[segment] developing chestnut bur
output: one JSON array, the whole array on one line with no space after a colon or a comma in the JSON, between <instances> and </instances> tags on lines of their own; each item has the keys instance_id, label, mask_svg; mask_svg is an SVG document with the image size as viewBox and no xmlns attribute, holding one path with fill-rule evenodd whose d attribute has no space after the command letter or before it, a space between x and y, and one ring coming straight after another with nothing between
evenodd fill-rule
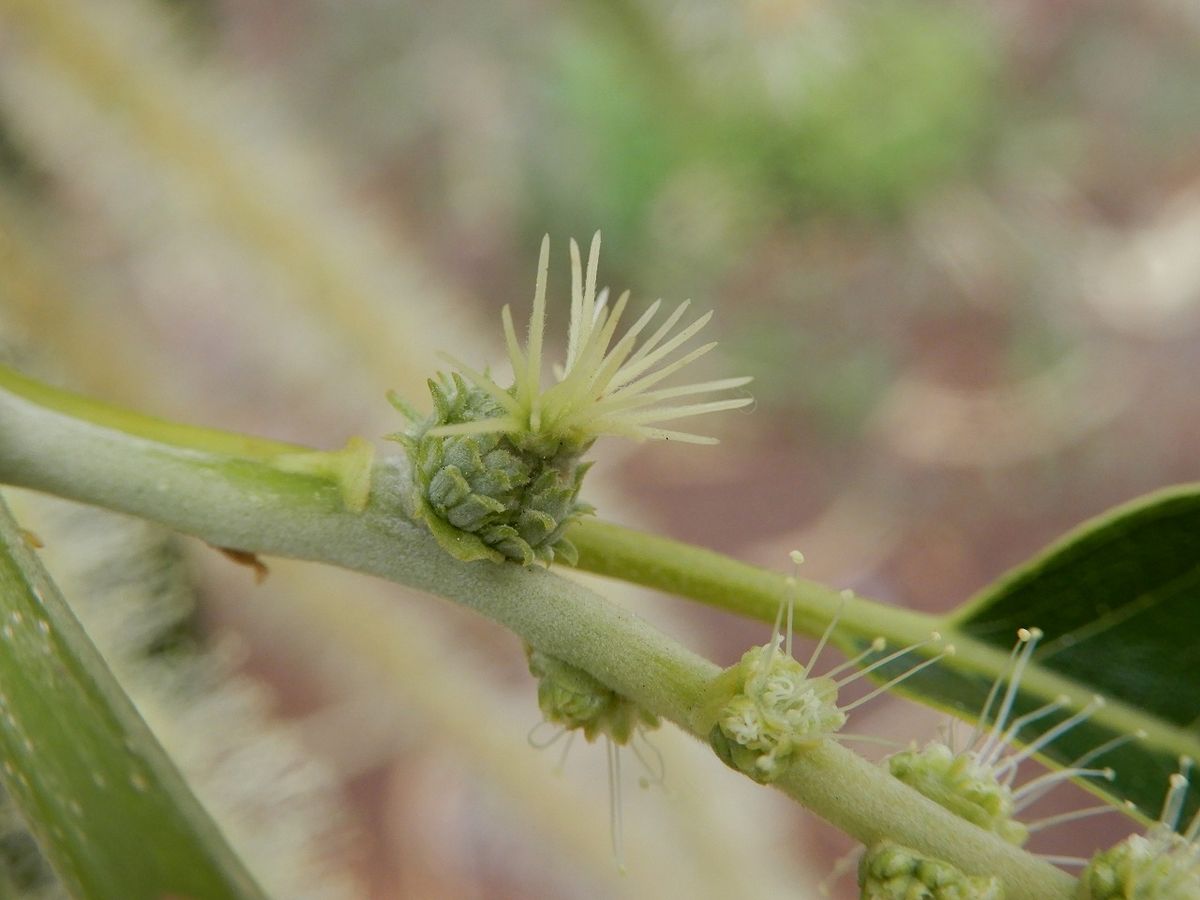
<instances>
[{"instance_id":1,"label":"developing chestnut bur","mask_svg":"<svg viewBox=\"0 0 1200 900\"><path fill-rule=\"evenodd\" d=\"M724 393L750 383L747 376L662 388L657 385L715 348L714 341L683 352L684 346L712 319L710 311L673 334L691 301L683 301L648 337L638 342L658 313L662 301L656 301L616 340L617 329L630 296L627 290L609 310L607 289L596 292L600 235L594 235L584 276L577 243L571 240L571 310L565 362L555 368L554 383L542 388L549 238L543 238L533 306L524 349L518 343L509 305L503 308L502 318L513 383L508 389L500 387L490 374L443 355L459 371L428 382L435 410L425 417L397 397L391 400L411 422L409 431L392 436L403 444L411 460L417 505L436 538L458 558L550 562L557 556L573 564L578 555L564 533L569 524L593 509L577 497L588 466L581 458L600 435L708 444L715 438L659 427L664 422L747 406L753 399L745 396L699 402L679 400L699 395Z\"/></svg>"}]
</instances>

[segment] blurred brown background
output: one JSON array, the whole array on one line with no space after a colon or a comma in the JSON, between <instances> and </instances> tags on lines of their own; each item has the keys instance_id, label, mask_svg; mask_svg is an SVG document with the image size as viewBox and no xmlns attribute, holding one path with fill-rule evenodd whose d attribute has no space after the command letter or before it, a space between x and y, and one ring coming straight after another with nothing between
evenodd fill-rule
<instances>
[{"instance_id":1,"label":"blurred brown background","mask_svg":"<svg viewBox=\"0 0 1200 900\"><path fill-rule=\"evenodd\" d=\"M1200 428L1200 8L1188 2L750 2L398 3L385 0L0 0L0 312L7 342L30 370L114 402L176 418L330 447L400 427L383 397L389 387L422 404L441 348L479 364L500 360L499 306L509 302L524 321L541 234L551 234L551 330L561 335L567 312L566 238L604 231L600 279L644 305L659 296L715 309L713 373L754 375L755 409L707 422L719 448L603 445L588 491L602 514L783 570L792 547L805 551L808 575L900 605L946 610L1080 520L1149 489L1196 478ZM848 844L778 798L726 772L700 748L665 733L666 787L645 794L625 784L629 876L617 877L610 857L602 750L575 746L563 777L524 741L538 714L518 641L453 608L360 578L278 561L264 586L208 549L187 544L206 640L237 648L229 668L270 685L269 713L320 761L344 825L323 849L332 897L809 897ZM605 583L598 586L724 664L765 635L763 627ZM856 729L907 741L933 737L934 714L881 704L856 719ZM1098 836L1073 828L1036 845L1051 852L1091 853ZM261 829L284 828L309 813L298 803L265 816Z\"/></svg>"}]
</instances>

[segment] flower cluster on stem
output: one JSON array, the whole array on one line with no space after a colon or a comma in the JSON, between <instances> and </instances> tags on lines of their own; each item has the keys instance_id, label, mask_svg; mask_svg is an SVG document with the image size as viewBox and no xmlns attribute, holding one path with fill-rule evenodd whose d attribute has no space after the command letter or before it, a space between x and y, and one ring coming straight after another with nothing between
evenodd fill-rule
<instances>
[{"instance_id":1,"label":"flower cluster on stem","mask_svg":"<svg viewBox=\"0 0 1200 900\"><path fill-rule=\"evenodd\" d=\"M1097 854L1089 863L1080 879L1079 900L1200 900L1200 812L1183 828L1180 821L1188 786L1187 773L1193 762L1185 757L1180 763L1180 772L1171 776L1168 791L1159 820L1143 835L1132 835L1112 848Z\"/></svg>"},{"instance_id":2,"label":"flower cluster on stem","mask_svg":"<svg viewBox=\"0 0 1200 900\"><path fill-rule=\"evenodd\" d=\"M1007 687L990 729L984 730L1005 676L996 679L980 714L979 724L961 750L939 739L893 755L886 762L892 774L930 799L959 816L1017 846L1023 845L1034 830L1112 809L1108 804L1027 824L1016 818L1024 809L1069 778L1114 778L1113 769L1088 768L1089 763L1135 736L1120 737L1090 751L1068 767L1035 778L1018 787L1013 786L1021 763L1091 716L1104 703L1099 696L1081 710L1061 721L1019 750L1011 745L1025 727L1056 713L1069 703L1065 696L1009 721L1021 678L1041 634L1038 629L1021 629L1010 657Z\"/></svg>"}]
</instances>

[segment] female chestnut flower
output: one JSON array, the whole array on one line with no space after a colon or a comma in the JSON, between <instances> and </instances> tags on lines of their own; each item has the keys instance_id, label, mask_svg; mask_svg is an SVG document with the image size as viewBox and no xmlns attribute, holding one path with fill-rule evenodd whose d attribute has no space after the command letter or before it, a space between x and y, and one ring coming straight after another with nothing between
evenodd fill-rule
<instances>
[{"instance_id":1,"label":"female chestnut flower","mask_svg":"<svg viewBox=\"0 0 1200 900\"><path fill-rule=\"evenodd\" d=\"M665 422L748 405L749 396L695 402L684 398L736 389L751 381L745 376L663 388L660 383L717 346L711 342L685 352L681 349L709 322L711 311L674 333L690 302L681 303L649 337L637 342L659 311L658 300L617 339L615 335L630 294L624 292L611 310L606 307L607 291L596 296L596 276L600 237L593 237L585 277L577 244L571 241L572 302L565 364L555 368L555 383L543 388L543 358L549 240L543 238L533 307L524 348L519 345L509 306L503 308L502 319L514 383L503 389L490 375L443 355L459 371L429 383L436 410L425 418L394 396L391 401L411 420L412 429L392 437L404 443L412 462L418 509L443 547L460 558L551 562L557 555L573 563L576 553L563 535L569 523L592 509L577 499L586 467L581 458L599 435L715 444L714 438L660 427Z\"/></svg>"}]
</instances>

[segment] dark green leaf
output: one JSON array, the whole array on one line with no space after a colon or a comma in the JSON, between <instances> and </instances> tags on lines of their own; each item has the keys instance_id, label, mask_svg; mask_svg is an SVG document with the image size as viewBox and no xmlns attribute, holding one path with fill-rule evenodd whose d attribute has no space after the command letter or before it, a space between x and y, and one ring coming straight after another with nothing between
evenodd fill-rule
<instances>
[{"instance_id":1,"label":"dark green leaf","mask_svg":"<svg viewBox=\"0 0 1200 900\"><path fill-rule=\"evenodd\" d=\"M1016 710L1029 711L1065 692L1079 701L1094 693L1110 701L1091 718L1048 746L1044 755L1063 765L1115 737L1145 729L1147 736L1098 758L1097 764L1114 768L1118 779L1104 789L1135 803L1148 817L1157 818L1170 774L1178 770L1180 756L1200 758L1200 486L1189 485L1149 495L1083 525L1029 563L1013 571L957 611L944 624L949 639L1009 650L1018 627L1039 627L1045 634L1022 682ZM907 688L978 714L991 673L952 680L946 668L906 684ZM1027 740L1061 720L1057 715L1024 731ZM1200 791L1191 791L1188 807L1200 807ZM970 651L960 662L970 666Z\"/></svg>"}]
</instances>

